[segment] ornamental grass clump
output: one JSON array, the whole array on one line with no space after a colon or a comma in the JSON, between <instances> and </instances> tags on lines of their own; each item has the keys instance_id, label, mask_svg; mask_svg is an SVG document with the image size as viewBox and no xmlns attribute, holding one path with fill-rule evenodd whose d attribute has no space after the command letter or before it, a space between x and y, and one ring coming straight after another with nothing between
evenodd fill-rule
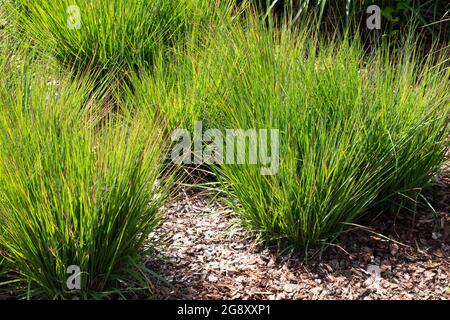
<instances>
[{"instance_id":1,"label":"ornamental grass clump","mask_svg":"<svg viewBox=\"0 0 450 320\"><path fill-rule=\"evenodd\" d=\"M49 81L49 75L55 74L55 69L44 62L21 60L20 65L8 58L1 66L5 79L0 87L0 246L4 256L28 296L55 299L74 298L95 298L125 295L128 290L150 290L152 286L145 260L151 258L148 235L157 226L161 216L160 210L169 191L170 179L168 171L162 176L165 145L156 121L150 124L144 116L127 119L112 116L104 117L96 103L102 99L94 95L95 79L74 81L72 76L59 74L58 81Z\"/></svg>"},{"instance_id":2,"label":"ornamental grass clump","mask_svg":"<svg viewBox=\"0 0 450 320\"><path fill-rule=\"evenodd\" d=\"M112 74L122 80L130 70L150 68L152 66L155 53L169 49L171 45L179 42L190 35L197 34L204 24L214 15L215 2L200 0L188 0L178 1L156 0L133 1L123 0L79 0L75 1L63 0L50 1L44 0L6 0L5 5L12 22L17 26L22 35L47 54L51 54L70 69L76 68L78 72L85 71L91 71Z\"/></svg>"},{"instance_id":3,"label":"ornamental grass clump","mask_svg":"<svg viewBox=\"0 0 450 320\"><path fill-rule=\"evenodd\" d=\"M216 169L234 208L240 216L243 225L269 242L277 242L304 248L314 244L328 244L359 218L374 208L386 210L398 209L418 200L422 191L439 171L448 148L449 72L442 60L432 63L432 58L421 60L407 46L394 55L385 47L377 48L373 53L366 55L358 42L350 38L325 42L308 30L294 30L283 25L276 28L271 22L263 22L250 18L247 22L213 30L201 63L210 95L208 114L213 127L226 128L279 130L279 163L277 171L269 176L261 173L261 163L256 165L249 163L216 165ZM270 140L268 145L257 145L272 150Z\"/></svg>"}]
</instances>

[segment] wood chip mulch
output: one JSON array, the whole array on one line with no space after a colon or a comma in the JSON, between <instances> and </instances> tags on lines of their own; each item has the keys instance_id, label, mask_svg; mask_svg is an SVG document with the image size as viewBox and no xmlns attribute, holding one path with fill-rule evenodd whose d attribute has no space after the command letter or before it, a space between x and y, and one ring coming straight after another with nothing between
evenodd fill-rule
<instances>
[{"instance_id":1,"label":"wood chip mulch","mask_svg":"<svg viewBox=\"0 0 450 320\"><path fill-rule=\"evenodd\" d=\"M183 190L179 198L171 202L164 225L153 236L163 240L159 255L165 261L150 263L152 269L168 281L156 283L156 298L164 299L450 299L450 178L441 178L437 188L432 191L433 205L436 211L424 210L414 215L410 212L366 218L358 223L370 228L373 232L361 229L343 234L335 245L329 248L324 255L305 261L304 257L292 254L281 255L252 241L246 232L236 227L236 216L208 195L187 190Z\"/></svg>"}]
</instances>

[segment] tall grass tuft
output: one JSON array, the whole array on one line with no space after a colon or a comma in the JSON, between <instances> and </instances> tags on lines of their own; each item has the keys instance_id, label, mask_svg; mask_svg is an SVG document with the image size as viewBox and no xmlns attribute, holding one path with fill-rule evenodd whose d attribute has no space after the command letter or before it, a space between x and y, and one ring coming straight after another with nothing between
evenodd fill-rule
<instances>
[{"instance_id":1,"label":"tall grass tuft","mask_svg":"<svg viewBox=\"0 0 450 320\"><path fill-rule=\"evenodd\" d=\"M62 0L51 1L41 0L7 0L6 4L9 12L15 22L24 35L45 52L50 53L64 64L80 71L94 70L95 72L112 73L122 79L128 71L138 68L147 68L153 65L154 54L180 41L189 34L196 33L213 13L215 4L210 1L198 0L169 1L165 0L149 0L139 1L117 0L80 0L76 1Z\"/></svg>"},{"instance_id":2,"label":"tall grass tuft","mask_svg":"<svg viewBox=\"0 0 450 320\"><path fill-rule=\"evenodd\" d=\"M358 42L350 38L328 42L323 41L308 30L294 30L284 26L277 27L251 18L246 23L213 30L202 63L207 85L211 93L208 107L210 120L216 128L265 129L280 129L279 168L275 175L261 175L261 165L250 165L247 157L245 164L225 165L217 166L218 173L244 226L260 235L269 242L278 242L305 248L313 244L327 244L364 214L374 207L392 210L416 200L443 163L448 143L449 94L448 89L449 71L440 60L437 66L431 63L432 59L416 60L413 49L404 48L401 54L393 55L385 48L380 48L372 55L366 56Z\"/></svg>"},{"instance_id":3,"label":"tall grass tuft","mask_svg":"<svg viewBox=\"0 0 450 320\"><path fill-rule=\"evenodd\" d=\"M15 59L8 59L1 67L6 78L0 87L0 243L6 259L27 289L27 296L56 299L73 298L98 298L138 288L151 289L151 281L143 260L150 257L147 237L160 221L160 209L167 195L170 181L161 175L165 146L156 122L150 123L140 116L128 120L111 117L100 119L92 91L96 80L72 81L60 74L56 81L47 78L55 71L44 63L30 63L26 59L17 64ZM81 273L81 290L72 290L67 286L68 268L72 265L79 266Z\"/></svg>"}]
</instances>

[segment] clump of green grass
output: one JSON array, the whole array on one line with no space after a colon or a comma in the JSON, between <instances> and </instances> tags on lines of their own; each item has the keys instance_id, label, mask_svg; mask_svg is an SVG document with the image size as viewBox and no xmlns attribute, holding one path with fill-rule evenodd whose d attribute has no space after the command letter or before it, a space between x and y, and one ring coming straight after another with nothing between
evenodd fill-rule
<instances>
[{"instance_id":1,"label":"clump of green grass","mask_svg":"<svg viewBox=\"0 0 450 320\"><path fill-rule=\"evenodd\" d=\"M401 54L391 55L385 47L366 57L358 42L351 39L324 42L307 30L293 30L282 25L278 28L251 18L247 23L213 30L202 63L207 85L212 93L208 107L210 121L218 128L261 129L280 129L278 171L272 175L261 175L261 165L240 164L216 166L218 173L244 226L260 235L269 242L279 242L303 248L313 244L328 244L374 206L391 209L406 205L406 200L414 200L438 171L445 158L445 151L448 147L448 121L449 103L448 84L449 72L442 62L432 66L431 58L424 61L416 60L413 49L405 48Z\"/></svg>"},{"instance_id":2,"label":"clump of green grass","mask_svg":"<svg viewBox=\"0 0 450 320\"><path fill-rule=\"evenodd\" d=\"M95 80L74 81L60 74L56 83L47 78L56 71L45 63L29 63L26 58L19 64L9 58L0 65L5 78L0 87L0 147L0 243L8 263L22 282L26 284L28 297L40 297L58 299L75 297L94 298L138 288L149 290L151 286L144 260L149 257L147 237L160 221L160 209L167 195L170 181L161 175L165 145L155 120L149 125L148 119L138 116L128 119L108 117L100 119L95 95L93 91ZM69 290L67 283L69 265L78 265L81 271L81 290Z\"/></svg>"},{"instance_id":3,"label":"clump of green grass","mask_svg":"<svg viewBox=\"0 0 450 320\"><path fill-rule=\"evenodd\" d=\"M30 39L45 52L50 52L60 61L71 68L75 67L79 71L92 70L117 75L120 79L130 70L152 66L155 53L168 48L175 43L182 41L189 34L198 33L202 26L214 13L215 4L210 1L198 0L169 1L165 0L147 0L139 1L117 0L79 0L75 1L63 0L52 1L40 0L8 0L6 4L10 15L25 37Z\"/></svg>"}]
</instances>

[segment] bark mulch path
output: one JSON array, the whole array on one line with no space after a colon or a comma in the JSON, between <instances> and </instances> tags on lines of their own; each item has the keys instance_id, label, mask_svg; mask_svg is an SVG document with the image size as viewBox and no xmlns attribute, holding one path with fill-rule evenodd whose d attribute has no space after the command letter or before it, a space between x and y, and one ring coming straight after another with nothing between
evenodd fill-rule
<instances>
[{"instance_id":1,"label":"bark mulch path","mask_svg":"<svg viewBox=\"0 0 450 320\"><path fill-rule=\"evenodd\" d=\"M164 245L159 254L165 263L154 263L153 270L168 280L157 284L157 297L161 299L450 299L450 179L441 178L439 185L433 192L434 204L437 213L427 210L415 215L406 212L391 216L383 215L359 222L389 239L361 229L347 233L341 237L335 246L329 248L322 257L309 260L293 255L280 255L253 242L245 232L236 227L234 214L206 195L186 190L170 204L166 221L155 236L162 237Z\"/></svg>"}]
</instances>

